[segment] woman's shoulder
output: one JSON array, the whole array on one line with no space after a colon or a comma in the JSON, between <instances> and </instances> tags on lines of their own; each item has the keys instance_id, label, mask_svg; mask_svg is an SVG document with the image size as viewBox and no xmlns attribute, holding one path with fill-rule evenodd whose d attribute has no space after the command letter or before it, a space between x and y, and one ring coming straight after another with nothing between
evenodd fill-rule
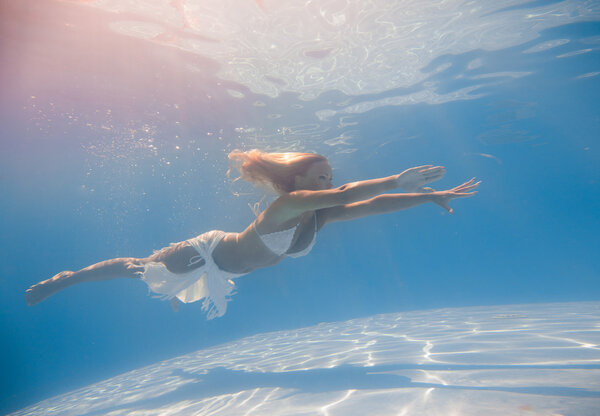
<instances>
[{"instance_id":1,"label":"woman's shoulder","mask_svg":"<svg viewBox=\"0 0 600 416\"><path fill-rule=\"evenodd\" d=\"M277 231L283 228L289 228L298 223L302 214L296 215L291 215L286 211L286 207L280 197L268 206L269 207L260 213L249 227L253 227L259 231L259 234L265 234Z\"/></svg>"}]
</instances>

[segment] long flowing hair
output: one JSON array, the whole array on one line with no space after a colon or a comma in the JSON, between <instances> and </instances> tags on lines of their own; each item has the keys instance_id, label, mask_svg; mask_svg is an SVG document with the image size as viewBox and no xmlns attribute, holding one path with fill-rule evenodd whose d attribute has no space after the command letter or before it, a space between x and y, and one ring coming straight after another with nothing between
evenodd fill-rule
<instances>
[{"instance_id":1,"label":"long flowing hair","mask_svg":"<svg viewBox=\"0 0 600 416\"><path fill-rule=\"evenodd\" d=\"M235 150L229 153L228 157L232 166L238 170L240 174L240 178L262 188L268 189L280 194L291 192L295 190L295 177L299 175L303 175L313 163L320 161L327 161L327 158L321 155L313 153L288 152L282 153L269 153L254 149L246 152Z\"/></svg>"}]
</instances>

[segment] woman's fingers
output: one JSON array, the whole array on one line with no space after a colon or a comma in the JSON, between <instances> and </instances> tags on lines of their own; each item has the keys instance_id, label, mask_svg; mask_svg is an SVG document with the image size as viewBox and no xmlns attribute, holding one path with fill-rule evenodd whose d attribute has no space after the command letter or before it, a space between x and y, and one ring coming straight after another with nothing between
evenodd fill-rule
<instances>
[{"instance_id":1,"label":"woman's fingers","mask_svg":"<svg viewBox=\"0 0 600 416\"><path fill-rule=\"evenodd\" d=\"M468 186L461 188L452 190L455 192L459 193L463 193L471 191L476 188L477 188L477 185L470 185L472 186Z\"/></svg>"},{"instance_id":2,"label":"woman's fingers","mask_svg":"<svg viewBox=\"0 0 600 416\"><path fill-rule=\"evenodd\" d=\"M428 166L424 167L421 167L420 171L419 172L423 174L431 175L432 174L445 173L445 168L441 166Z\"/></svg>"},{"instance_id":3,"label":"woman's fingers","mask_svg":"<svg viewBox=\"0 0 600 416\"><path fill-rule=\"evenodd\" d=\"M468 190L469 190L477 188L481 183L481 181L479 181L471 185L467 186L463 189Z\"/></svg>"},{"instance_id":4,"label":"woman's fingers","mask_svg":"<svg viewBox=\"0 0 600 416\"><path fill-rule=\"evenodd\" d=\"M468 181L456 187L446 191L441 191L434 200L435 203L440 206L447 210L451 214L453 214L453 209L449 206L449 202L456 198L470 197L478 192L473 190L480 185L481 181L475 182L475 178L473 178Z\"/></svg>"},{"instance_id":5,"label":"woman's fingers","mask_svg":"<svg viewBox=\"0 0 600 416\"><path fill-rule=\"evenodd\" d=\"M470 192L467 192L453 193L454 196L458 198L459 197L466 197L471 196L477 193L479 191L474 191Z\"/></svg>"},{"instance_id":6,"label":"woman's fingers","mask_svg":"<svg viewBox=\"0 0 600 416\"><path fill-rule=\"evenodd\" d=\"M413 173L420 174L424 171L432 167L434 165L421 165L423 166L419 166L411 168L410 168L404 171L406 173L408 172Z\"/></svg>"},{"instance_id":7,"label":"woman's fingers","mask_svg":"<svg viewBox=\"0 0 600 416\"><path fill-rule=\"evenodd\" d=\"M431 182L437 180L438 180L443 177L446 172L445 171L444 167L440 166L436 166L434 167L430 167L420 170L419 172L422 176L427 182Z\"/></svg>"},{"instance_id":8,"label":"woman's fingers","mask_svg":"<svg viewBox=\"0 0 600 416\"><path fill-rule=\"evenodd\" d=\"M471 185L475 183L475 178L473 178L468 181L458 186L458 187L462 187Z\"/></svg>"},{"instance_id":9,"label":"woman's fingers","mask_svg":"<svg viewBox=\"0 0 600 416\"><path fill-rule=\"evenodd\" d=\"M445 172L441 173L427 174L423 175L425 179L432 181L441 179L444 175Z\"/></svg>"},{"instance_id":10,"label":"woman's fingers","mask_svg":"<svg viewBox=\"0 0 600 416\"><path fill-rule=\"evenodd\" d=\"M453 191L460 192L467 190L467 191L475 188L481 183L481 181L475 182L475 178L472 178L472 179L454 188L453 187Z\"/></svg>"}]
</instances>

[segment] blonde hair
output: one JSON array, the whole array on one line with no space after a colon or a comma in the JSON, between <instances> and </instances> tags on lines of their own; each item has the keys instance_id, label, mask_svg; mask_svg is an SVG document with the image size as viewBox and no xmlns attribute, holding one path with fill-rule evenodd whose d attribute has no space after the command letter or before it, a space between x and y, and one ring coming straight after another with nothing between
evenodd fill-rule
<instances>
[{"instance_id":1,"label":"blonde hair","mask_svg":"<svg viewBox=\"0 0 600 416\"><path fill-rule=\"evenodd\" d=\"M282 153L267 153L254 149L246 152L236 150L232 151L228 156L232 166L240 172L240 178L262 188L265 187L279 194L288 193L295 190L295 177L299 175L303 175L313 163L321 161L327 161L327 158L321 155L313 153L288 152Z\"/></svg>"}]
</instances>

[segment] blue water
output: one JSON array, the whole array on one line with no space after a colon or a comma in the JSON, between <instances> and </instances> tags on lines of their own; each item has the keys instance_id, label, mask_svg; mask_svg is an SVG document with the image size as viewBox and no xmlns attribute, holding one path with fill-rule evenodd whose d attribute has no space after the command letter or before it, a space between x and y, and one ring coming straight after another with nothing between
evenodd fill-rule
<instances>
[{"instance_id":1,"label":"blue water","mask_svg":"<svg viewBox=\"0 0 600 416\"><path fill-rule=\"evenodd\" d=\"M439 308L526 303L596 301L600 299L600 145L600 12L596 1L511 1L500 7L491 2L312 2L291 6L243 0L234 11L201 2L40 2L7 0L0 3L0 270L3 284L0 319L2 353L0 411L4 413L169 358L252 335L380 314ZM331 159L335 184L390 175L421 164L444 164L448 173L434 188L447 189L475 176L483 182L476 197L454 201L452 217L434 205L324 228L311 255L255 272L242 279L224 317L207 322L197 303L173 313L167 303L149 297L144 283L126 279L72 287L29 309L22 298L27 287L64 269L77 269L107 258L148 255L153 250L211 229L241 231L254 217L247 205L261 199L262 193L226 178L228 151L255 147L270 150L302 150L319 152Z\"/></svg>"}]
</instances>

